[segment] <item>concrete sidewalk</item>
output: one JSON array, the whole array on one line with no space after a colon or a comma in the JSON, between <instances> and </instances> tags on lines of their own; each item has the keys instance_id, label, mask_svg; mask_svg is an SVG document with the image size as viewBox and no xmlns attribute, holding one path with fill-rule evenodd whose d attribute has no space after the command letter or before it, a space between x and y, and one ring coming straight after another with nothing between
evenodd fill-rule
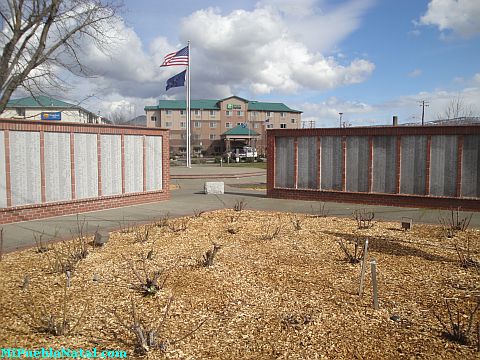
<instances>
[{"instance_id":1,"label":"concrete sidewalk","mask_svg":"<svg viewBox=\"0 0 480 360\"><path fill-rule=\"evenodd\" d=\"M2 225L4 232L4 251L10 251L35 245L34 234L38 236L44 232L43 240L70 238L76 234L78 223L85 221L85 233L93 233L97 228L104 231L109 231L130 225L152 222L168 213L170 217L192 215L195 210L207 211L225 208L233 208L236 201L241 200L245 201L248 209L308 213L318 213L320 206L319 202L266 198L266 190L250 190L238 186L248 184L264 184L266 180L265 171L260 169L253 169L264 174L244 177L252 168L222 168L218 166L195 166L190 169L182 168L177 171L175 167L171 167L172 174L179 173L190 174L192 178L172 179L171 183L179 188L171 191L171 200L79 214L77 219L77 215L64 216ZM412 218L414 222L420 222L438 224L438 217L448 215L449 211L381 206L368 206L356 204L330 202L324 204L329 216L343 216L350 217L355 209L367 209L375 212L375 220L386 220L401 221L402 217ZM225 181L225 195L203 195L204 181L202 174L216 175L216 181ZM480 213L473 214L470 226L480 228ZM228 177L222 179L225 169L229 169Z\"/></svg>"}]
</instances>

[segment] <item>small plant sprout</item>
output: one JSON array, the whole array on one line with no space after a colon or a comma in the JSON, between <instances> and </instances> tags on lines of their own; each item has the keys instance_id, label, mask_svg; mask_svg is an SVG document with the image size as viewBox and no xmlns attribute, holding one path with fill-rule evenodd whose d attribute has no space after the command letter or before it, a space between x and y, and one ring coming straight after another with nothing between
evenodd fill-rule
<instances>
[{"instance_id":1,"label":"small plant sprout","mask_svg":"<svg viewBox=\"0 0 480 360\"><path fill-rule=\"evenodd\" d=\"M221 245L213 243L213 249L209 249L203 256L202 260L201 261L201 265L204 267L209 267L213 265L214 260L215 256L220 249L221 249Z\"/></svg>"},{"instance_id":2,"label":"small plant sprout","mask_svg":"<svg viewBox=\"0 0 480 360\"><path fill-rule=\"evenodd\" d=\"M295 231L298 231L302 229L302 223L303 219L297 215L295 214L289 218L292 224Z\"/></svg>"},{"instance_id":3,"label":"small plant sprout","mask_svg":"<svg viewBox=\"0 0 480 360\"><path fill-rule=\"evenodd\" d=\"M201 217L204 212L205 214L205 211L199 210L197 209L193 209L194 217L197 218Z\"/></svg>"},{"instance_id":4,"label":"small plant sprout","mask_svg":"<svg viewBox=\"0 0 480 360\"><path fill-rule=\"evenodd\" d=\"M235 204L234 205L233 210L237 212L240 212L246 208L247 204L245 200L243 199L239 200L236 200Z\"/></svg>"}]
</instances>

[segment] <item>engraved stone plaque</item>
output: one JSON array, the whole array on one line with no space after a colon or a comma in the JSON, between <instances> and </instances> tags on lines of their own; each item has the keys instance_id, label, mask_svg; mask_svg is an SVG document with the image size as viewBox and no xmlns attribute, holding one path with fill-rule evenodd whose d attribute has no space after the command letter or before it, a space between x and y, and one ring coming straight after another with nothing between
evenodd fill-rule
<instances>
[{"instance_id":1,"label":"engraved stone plaque","mask_svg":"<svg viewBox=\"0 0 480 360\"><path fill-rule=\"evenodd\" d=\"M121 194L122 190L122 181L121 158L121 135L100 135L101 151L101 165L102 187L102 195L106 196L110 195Z\"/></svg>"},{"instance_id":2,"label":"engraved stone plaque","mask_svg":"<svg viewBox=\"0 0 480 360\"><path fill-rule=\"evenodd\" d=\"M7 206L6 193L6 178L5 157L5 150L4 135L4 131L0 131L0 208L4 208Z\"/></svg>"},{"instance_id":3,"label":"engraved stone plaque","mask_svg":"<svg viewBox=\"0 0 480 360\"><path fill-rule=\"evenodd\" d=\"M143 192L143 136L129 135L124 137L125 165L125 193L139 192Z\"/></svg>"},{"instance_id":4,"label":"engraved stone plaque","mask_svg":"<svg viewBox=\"0 0 480 360\"><path fill-rule=\"evenodd\" d=\"M70 133L60 133L46 132L44 135L44 146L46 199L47 202L67 200L71 200L71 185L70 142Z\"/></svg>"},{"instance_id":5,"label":"engraved stone plaque","mask_svg":"<svg viewBox=\"0 0 480 360\"><path fill-rule=\"evenodd\" d=\"M158 190L162 190L162 160L162 137L158 136L146 136L146 191Z\"/></svg>"},{"instance_id":6,"label":"engraved stone plaque","mask_svg":"<svg viewBox=\"0 0 480 360\"><path fill-rule=\"evenodd\" d=\"M76 194L77 199L97 197L98 195L98 169L97 146L97 134L92 134L76 133L74 136L74 150L75 172Z\"/></svg>"},{"instance_id":7,"label":"engraved stone plaque","mask_svg":"<svg viewBox=\"0 0 480 360\"><path fill-rule=\"evenodd\" d=\"M40 133L36 132L16 131L9 132L10 146L10 167L11 175L12 205L16 206L41 203L41 181L40 158Z\"/></svg>"}]
</instances>

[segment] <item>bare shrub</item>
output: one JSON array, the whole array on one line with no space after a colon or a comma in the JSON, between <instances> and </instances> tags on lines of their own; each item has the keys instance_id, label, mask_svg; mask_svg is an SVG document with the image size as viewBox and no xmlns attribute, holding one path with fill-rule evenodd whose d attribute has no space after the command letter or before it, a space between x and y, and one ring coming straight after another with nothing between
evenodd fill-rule
<instances>
[{"instance_id":1,"label":"bare shrub","mask_svg":"<svg viewBox=\"0 0 480 360\"><path fill-rule=\"evenodd\" d=\"M313 205L311 207L312 217L323 217L323 218L328 216L329 212L326 208L326 203L324 202L320 202L317 209L315 209Z\"/></svg>"},{"instance_id":2,"label":"bare shrub","mask_svg":"<svg viewBox=\"0 0 480 360\"><path fill-rule=\"evenodd\" d=\"M122 221L119 222L119 225L120 233L125 234L132 233L134 230L135 223L126 222L125 217L123 217Z\"/></svg>"},{"instance_id":3,"label":"bare shrub","mask_svg":"<svg viewBox=\"0 0 480 360\"><path fill-rule=\"evenodd\" d=\"M231 234L235 234L239 232L240 228L238 224L238 220L240 219L241 213L239 212L234 215L231 215L227 217L228 224L227 228L227 232L228 232Z\"/></svg>"},{"instance_id":4,"label":"bare shrub","mask_svg":"<svg viewBox=\"0 0 480 360\"><path fill-rule=\"evenodd\" d=\"M31 300L25 302L26 316L19 316L29 327L36 331L56 336L72 335L78 326L82 321L89 305L86 304L80 314L77 318L70 314L70 298L67 293L67 285L65 282L63 294L60 299L59 303L51 304L48 308L44 300L39 303L41 304L36 304L36 302Z\"/></svg>"},{"instance_id":5,"label":"bare shrub","mask_svg":"<svg viewBox=\"0 0 480 360\"><path fill-rule=\"evenodd\" d=\"M189 223L190 219L185 217L178 220L174 222L169 222L168 225L169 229L173 232L182 232L187 230L188 228Z\"/></svg>"},{"instance_id":6,"label":"bare shrub","mask_svg":"<svg viewBox=\"0 0 480 360\"><path fill-rule=\"evenodd\" d=\"M39 233L33 232L34 242L35 240L36 252L39 253L44 253L50 250L51 250L45 243L43 239L44 235L45 237L45 233L43 230L42 233ZM54 237L56 237L57 231L55 235Z\"/></svg>"},{"instance_id":7,"label":"bare shrub","mask_svg":"<svg viewBox=\"0 0 480 360\"><path fill-rule=\"evenodd\" d=\"M136 261L139 265L139 270L133 261L126 261L132 271L138 283L133 286L142 292L144 296L154 295L161 290L162 290L165 284L168 277L164 269L157 269L152 271L146 263L146 257L140 256L138 260Z\"/></svg>"},{"instance_id":8,"label":"bare shrub","mask_svg":"<svg viewBox=\"0 0 480 360\"><path fill-rule=\"evenodd\" d=\"M205 267L209 267L213 265L214 260L215 256L220 249L221 249L221 245L213 243L213 249L209 249L203 256L201 261L200 262L201 266Z\"/></svg>"},{"instance_id":9,"label":"bare shrub","mask_svg":"<svg viewBox=\"0 0 480 360\"><path fill-rule=\"evenodd\" d=\"M463 345L469 345L473 343L473 336L472 331L475 326L475 317L480 308L480 297L477 296L472 305L471 299L465 299L465 301L459 301L459 299L444 299L443 303L444 311L446 310L446 316L442 316L438 313L434 311L434 315L440 323L443 329L443 336L447 339ZM477 319L477 328L479 323Z\"/></svg>"},{"instance_id":10,"label":"bare shrub","mask_svg":"<svg viewBox=\"0 0 480 360\"><path fill-rule=\"evenodd\" d=\"M239 200L236 200L236 201L233 208L234 211L239 212L245 209L247 205L247 202L243 199Z\"/></svg>"},{"instance_id":11,"label":"bare shrub","mask_svg":"<svg viewBox=\"0 0 480 360\"><path fill-rule=\"evenodd\" d=\"M3 232L3 228L0 228L0 262L3 258L4 248L4 241Z\"/></svg>"},{"instance_id":12,"label":"bare shrub","mask_svg":"<svg viewBox=\"0 0 480 360\"><path fill-rule=\"evenodd\" d=\"M148 226L143 226L145 227L140 227L135 230L135 236L134 238L136 243L146 243L149 239L151 233L150 232L151 228Z\"/></svg>"},{"instance_id":13,"label":"bare shrub","mask_svg":"<svg viewBox=\"0 0 480 360\"><path fill-rule=\"evenodd\" d=\"M456 241L454 245L459 260L460 266L466 268L473 267L479 270L480 268L480 261L474 257L473 252L471 249L471 238L467 237L462 245L458 242L460 241Z\"/></svg>"},{"instance_id":14,"label":"bare shrub","mask_svg":"<svg viewBox=\"0 0 480 360\"><path fill-rule=\"evenodd\" d=\"M281 232L282 228L282 224L280 223L275 223L275 224L271 221L269 221L266 226L264 234L261 237L262 240L272 240L279 236Z\"/></svg>"},{"instance_id":15,"label":"bare shrub","mask_svg":"<svg viewBox=\"0 0 480 360\"><path fill-rule=\"evenodd\" d=\"M67 271L74 272L77 264L88 256L88 245L86 239L80 237L69 241L65 241L61 244L52 248L46 255L49 263L50 270L55 273L64 273Z\"/></svg>"},{"instance_id":16,"label":"bare shrub","mask_svg":"<svg viewBox=\"0 0 480 360\"><path fill-rule=\"evenodd\" d=\"M302 229L302 223L303 219L297 215L295 214L289 218L292 224L295 231L298 231Z\"/></svg>"},{"instance_id":17,"label":"bare shrub","mask_svg":"<svg viewBox=\"0 0 480 360\"><path fill-rule=\"evenodd\" d=\"M375 216L374 212L367 211L366 209L358 210L358 209L353 212L353 216L354 218L357 222L358 229L367 229L373 227L374 223L371 221L373 220Z\"/></svg>"},{"instance_id":18,"label":"bare shrub","mask_svg":"<svg viewBox=\"0 0 480 360\"><path fill-rule=\"evenodd\" d=\"M195 209L193 209L194 217L197 218L201 217L202 214L206 212L201 210Z\"/></svg>"},{"instance_id":19,"label":"bare shrub","mask_svg":"<svg viewBox=\"0 0 480 360\"><path fill-rule=\"evenodd\" d=\"M152 321L147 322L144 318L150 318L150 315L146 317L138 313L133 298L132 301L131 319L126 321L115 311L112 312L120 325L135 336L134 344L135 348L135 353L142 356L146 355L150 351L156 349L162 351L166 351L168 347L191 336L205 323L207 319L202 320L196 327L189 331L178 339L166 339L163 335L166 324L168 318L171 305L173 301L172 295L168 300L162 311L162 316L158 324L152 326Z\"/></svg>"},{"instance_id":20,"label":"bare shrub","mask_svg":"<svg viewBox=\"0 0 480 360\"><path fill-rule=\"evenodd\" d=\"M364 251L364 245L365 241L359 237L355 237L354 239L350 239L346 240L340 238L337 241L344 253L347 261L352 264L357 264L362 260Z\"/></svg>"},{"instance_id":21,"label":"bare shrub","mask_svg":"<svg viewBox=\"0 0 480 360\"><path fill-rule=\"evenodd\" d=\"M156 221L155 221L153 225L156 227L162 228L168 226L169 222L170 215L168 212L164 214Z\"/></svg>"},{"instance_id":22,"label":"bare shrub","mask_svg":"<svg viewBox=\"0 0 480 360\"><path fill-rule=\"evenodd\" d=\"M454 236L456 232L461 231L465 231L468 227L472 218L473 214L462 216L461 213L461 207L451 208L449 216L439 216L438 220L442 227L446 236L450 238Z\"/></svg>"}]
</instances>

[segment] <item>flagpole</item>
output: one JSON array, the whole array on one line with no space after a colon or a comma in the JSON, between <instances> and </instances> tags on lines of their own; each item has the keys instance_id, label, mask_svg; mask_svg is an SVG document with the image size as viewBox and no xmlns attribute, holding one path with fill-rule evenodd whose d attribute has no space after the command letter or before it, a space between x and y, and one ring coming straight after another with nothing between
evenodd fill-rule
<instances>
[{"instance_id":1,"label":"flagpole","mask_svg":"<svg viewBox=\"0 0 480 360\"><path fill-rule=\"evenodd\" d=\"M191 56L190 45L190 41L189 39L187 43L188 49L188 55L187 78L187 90L186 99L187 105L186 103L187 111L187 163L187 167L191 169L191 124L190 91L190 74Z\"/></svg>"}]
</instances>

